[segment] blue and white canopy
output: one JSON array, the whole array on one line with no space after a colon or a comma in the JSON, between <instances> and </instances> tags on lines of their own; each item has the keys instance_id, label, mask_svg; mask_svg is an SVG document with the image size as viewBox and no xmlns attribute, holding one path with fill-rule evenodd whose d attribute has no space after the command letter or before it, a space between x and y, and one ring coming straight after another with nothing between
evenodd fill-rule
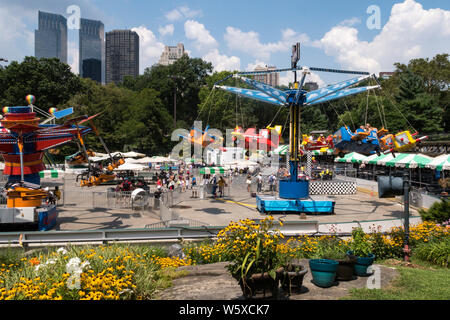
<instances>
[{"instance_id":1,"label":"blue and white canopy","mask_svg":"<svg viewBox=\"0 0 450 320\"><path fill-rule=\"evenodd\" d=\"M234 77L239 79L256 89L256 90L251 89L217 85L214 87L227 91L249 98L276 105L283 106L288 106L289 104L288 100L289 94L292 90L285 91L274 88L266 84L238 75L234 75ZM371 86L348 88L370 78L370 76L361 76L316 90L305 93L305 99L302 105L313 105L336 99L342 98L381 87L379 85Z\"/></svg>"}]
</instances>

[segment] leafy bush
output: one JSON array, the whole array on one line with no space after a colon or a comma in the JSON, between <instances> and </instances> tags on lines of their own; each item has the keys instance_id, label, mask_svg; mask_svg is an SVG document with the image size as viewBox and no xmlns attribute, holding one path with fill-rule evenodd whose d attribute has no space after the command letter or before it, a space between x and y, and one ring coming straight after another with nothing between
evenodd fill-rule
<instances>
[{"instance_id":1,"label":"leafy bush","mask_svg":"<svg viewBox=\"0 0 450 320\"><path fill-rule=\"evenodd\" d=\"M352 230L352 240L350 244L351 251L352 251L355 256L363 257L367 257L371 252L372 254L372 250L369 240L368 242L369 237L365 233L361 227L357 227Z\"/></svg>"},{"instance_id":2,"label":"leafy bush","mask_svg":"<svg viewBox=\"0 0 450 320\"><path fill-rule=\"evenodd\" d=\"M444 199L440 202L435 202L428 210L424 209L420 209L419 212L422 218L422 220L427 221L433 221L437 223L442 223L449 220L450 218L450 200Z\"/></svg>"},{"instance_id":3,"label":"leafy bush","mask_svg":"<svg viewBox=\"0 0 450 320\"><path fill-rule=\"evenodd\" d=\"M419 244L413 251L414 255L421 260L427 261L440 266L449 267L450 265L450 238L446 238L446 239L438 241L431 241L433 242Z\"/></svg>"}]
</instances>

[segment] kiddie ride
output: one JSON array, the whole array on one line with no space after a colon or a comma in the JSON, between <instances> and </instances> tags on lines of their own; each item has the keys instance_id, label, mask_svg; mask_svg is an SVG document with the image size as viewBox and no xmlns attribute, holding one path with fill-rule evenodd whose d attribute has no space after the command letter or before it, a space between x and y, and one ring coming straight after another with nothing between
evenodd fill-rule
<instances>
[{"instance_id":1,"label":"kiddie ride","mask_svg":"<svg viewBox=\"0 0 450 320\"><path fill-rule=\"evenodd\" d=\"M303 107L318 104L356 94L380 87L379 85L373 86L352 87L372 76L367 72L352 71L318 68L296 67L300 57L300 42L293 46L291 61L291 68L266 71L242 72L231 75L216 83L214 87L249 98L275 105L290 108L290 125L289 146L290 162L289 160L290 177L279 182L279 196L256 196L257 207L260 212L283 212L334 213L334 201L323 197L309 196L309 180L299 179L300 145L301 141L300 130L300 112ZM316 90L308 92L302 89L306 76L312 71L342 73L364 75ZM294 88L286 90L281 90L256 81L246 76L285 71L294 71ZM217 85L231 77L238 79L257 90ZM297 83L297 69L302 71L302 79Z\"/></svg>"},{"instance_id":2,"label":"kiddie ride","mask_svg":"<svg viewBox=\"0 0 450 320\"><path fill-rule=\"evenodd\" d=\"M33 104L35 97L28 94L27 99L29 106L4 107L4 116L1 121L2 127L0 131L0 150L5 162L4 175L8 175L8 180L2 190L2 195L6 200L6 206L0 206L0 228L4 230L20 229L43 230L49 230L55 226L58 213L55 204L50 204L47 200L50 196L49 192L41 188L39 172L44 171L43 155L46 150L59 146L76 139L82 140L82 136L88 134L92 129L86 126L79 126L83 122L92 119L85 116L70 119L60 125L54 124L39 123L40 119L36 115ZM73 112L72 108L53 112L53 117L60 118Z\"/></svg>"},{"instance_id":3,"label":"kiddie ride","mask_svg":"<svg viewBox=\"0 0 450 320\"><path fill-rule=\"evenodd\" d=\"M416 138L415 137L419 132L412 133L409 131L403 131L396 134L390 134L387 130L383 128L379 130L371 130L367 131L362 129L357 129L354 133L346 126L341 128L333 135L333 141L335 148L335 154L338 154L342 158L345 153L356 152L365 155L369 155L377 153L379 155L382 153L387 154L392 152L395 157L395 152L404 152L412 149L423 140L427 138L427 136Z\"/></svg>"}]
</instances>

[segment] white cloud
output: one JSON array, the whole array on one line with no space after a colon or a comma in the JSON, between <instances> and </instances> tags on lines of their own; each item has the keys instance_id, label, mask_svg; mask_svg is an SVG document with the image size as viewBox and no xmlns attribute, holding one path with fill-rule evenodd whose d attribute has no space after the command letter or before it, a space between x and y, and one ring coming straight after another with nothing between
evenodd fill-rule
<instances>
[{"instance_id":1,"label":"white cloud","mask_svg":"<svg viewBox=\"0 0 450 320\"><path fill-rule=\"evenodd\" d=\"M282 30L282 39L276 42L261 43L258 33L253 31L245 32L237 28L236 28L230 26L226 28L226 32L224 38L227 44L230 49L242 51L258 59L269 60L272 53L279 52L289 52L292 46L296 41L305 44L311 43L309 37L305 34L300 34L288 28L289 29Z\"/></svg>"},{"instance_id":2,"label":"white cloud","mask_svg":"<svg viewBox=\"0 0 450 320\"><path fill-rule=\"evenodd\" d=\"M326 33L318 43L328 56L334 56L343 67L367 70L371 72L387 71L392 70L395 62L407 63L410 59L424 57L432 57L437 54L448 52L450 40L450 11L442 9L433 9L425 10L421 4L411 0L406 0L402 3L395 4L392 8L389 19L380 32L372 41L361 41L358 36L358 30L352 27L341 25L336 26Z\"/></svg>"},{"instance_id":3,"label":"white cloud","mask_svg":"<svg viewBox=\"0 0 450 320\"><path fill-rule=\"evenodd\" d=\"M189 20L184 23L185 34L188 39L194 40L194 45L198 51L205 51L212 48L215 48L219 45L215 38L211 36L210 32L206 29L204 25L196 21L192 20Z\"/></svg>"},{"instance_id":4,"label":"white cloud","mask_svg":"<svg viewBox=\"0 0 450 320\"><path fill-rule=\"evenodd\" d=\"M259 60L256 60L253 62L248 63L248 64L245 70L248 71L254 71L256 67L264 67L268 65L268 64L264 62Z\"/></svg>"},{"instance_id":5,"label":"white cloud","mask_svg":"<svg viewBox=\"0 0 450 320\"><path fill-rule=\"evenodd\" d=\"M173 35L174 31L174 26L173 24L169 24L163 27L159 27L158 31L162 35L160 36Z\"/></svg>"},{"instance_id":6,"label":"white cloud","mask_svg":"<svg viewBox=\"0 0 450 320\"><path fill-rule=\"evenodd\" d=\"M193 10L191 9L187 6L182 6L176 8L165 15L168 21L176 21L184 19L190 19L195 17L202 16L202 11L200 10Z\"/></svg>"},{"instance_id":7,"label":"white cloud","mask_svg":"<svg viewBox=\"0 0 450 320\"><path fill-rule=\"evenodd\" d=\"M339 23L339 25L344 26L348 26L350 27L358 24L361 23L361 19L356 17L354 17L349 19L343 20L343 21Z\"/></svg>"},{"instance_id":8,"label":"white cloud","mask_svg":"<svg viewBox=\"0 0 450 320\"><path fill-rule=\"evenodd\" d=\"M18 15L18 11L12 9L7 6L0 6L0 38L1 48L0 57L7 59L10 63L14 60L21 61L26 56L34 56L34 32L29 31L25 22L22 16ZM3 61L1 65L5 65Z\"/></svg>"},{"instance_id":9,"label":"white cloud","mask_svg":"<svg viewBox=\"0 0 450 320\"><path fill-rule=\"evenodd\" d=\"M240 60L238 57L234 56L229 57L225 55L221 55L218 50L219 49L212 49L212 50L202 57L202 59L208 62L211 62L214 68L214 71L220 72L223 71L232 71L239 70L240 68Z\"/></svg>"},{"instance_id":10,"label":"white cloud","mask_svg":"<svg viewBox=\"0 0 450 320\"><path fill-rule=\"evenodd\" d=\"M139 36L139 43L140 59L139 64L141 73L146 69L144 68L150 67L154 64L158 62L161 55L165 47L165 45L157 39L154 33L149 29L148 30L145 26L141 26L130 29L136 32Z\"/></svg>"}]
</instances>

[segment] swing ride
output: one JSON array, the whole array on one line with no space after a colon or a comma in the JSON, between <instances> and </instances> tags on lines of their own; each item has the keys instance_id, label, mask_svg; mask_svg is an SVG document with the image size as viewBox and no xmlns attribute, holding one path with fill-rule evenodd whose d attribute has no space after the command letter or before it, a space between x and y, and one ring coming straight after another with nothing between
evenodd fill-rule
<instances>
[{"instance_id":1,"label":"swing ride","mask_svg":"<svg viewBox=\"0 0 450 320\"><path fill-rule=\"evenodd\" d=\"M260 129L258 133L256 128L249 128L244 132L242 127L237 126L231 134L238 145L242 145L244 149L249 150L263 150L267 152L275 150L279 146L279 142L281 134L282 126L276 125L278 126L271 127L270 125L265 129Z\"/></svg>"},{"instance_id":2,"label":"swing ride","mask_svg":"<svg viewBox=\"0 0 450 320\"><path fill-rule=\"evenodd\" d=\"M190 143L192 143L195 145L199 145L203 148L216 141L223 141L223 137L217 136L214 135L208 132L209 128L207 125L204 131L194 126L193 126L190 131L188 136L186 136L179 134L178 136L186 140ZM224 147L220 149L224 150Z\"/></svg>"},{"instance_id":3,"label":"swing ride","mask_svg":"<svg viewBox=\"0 0 450 320\"><path fill-rule=\"evenodd\" d=\"M49 118L41 123L35 112L41 110L33 105L35 98L31 95L26 96L29 106L4 107L4 116L0 121L2 126L0 133L0 152L4 159L5 165L3 174L8 176L8 180L2 191L2 196L7 199L6 207L0 207L0 225L4 227L20 224L25 225L37 226L39 230L48 230L55 226L57 216L56 205L52 204L43 204L44 200L49 198L49 192L41 188L39 172L45 169L43 158L46 150L59 146L74 140L80 141L87 159L88 156L81 137L93 131L97 134L95 127L81 126L81 124L92 119L98 115L90 117L82 116L73 118L66 121L62 124L47 124ZM61 118L72 113L72 107L61 111L51 110L52 118ZM91 173L88 178L92 177Z\"/></svg>"},{"instance_id":4,"label":"swing ride","mask_svg":"<svg viewBox=\"0 0 450 320\"><path fill-rule=\"evenodd\" d=\"M296 67L300 57L300 42L293 46L291 61L291 68L266 71L242 72L235 73L217 82L214 87L245 97L282 107L289 108L290 120L289 143L290 157L289 161L290 176L287 180L280 180L279 196L256 196L258 210L262 212L283 211L319 213L333 213L335 201L327 199L319 199L309 195L309 184L307 180L300 179L298 170L300 157L300 116L302 108L349 96L371 90L380 88L380 85L355 87L354 86L374 76L366 72L306 67ZM310 71L331 72L360 75L361 76L319 89L308 92L302 89L306 78ZM294 87L287 90L281 90L259 82L247 77L252 75L279 72L292 71L294 75ZM231 77L239 80L255 89L253 89L226 86L218 84ZM297 70L303 74L299 83L297 80Z\"/></svg>"}]
</instances>

